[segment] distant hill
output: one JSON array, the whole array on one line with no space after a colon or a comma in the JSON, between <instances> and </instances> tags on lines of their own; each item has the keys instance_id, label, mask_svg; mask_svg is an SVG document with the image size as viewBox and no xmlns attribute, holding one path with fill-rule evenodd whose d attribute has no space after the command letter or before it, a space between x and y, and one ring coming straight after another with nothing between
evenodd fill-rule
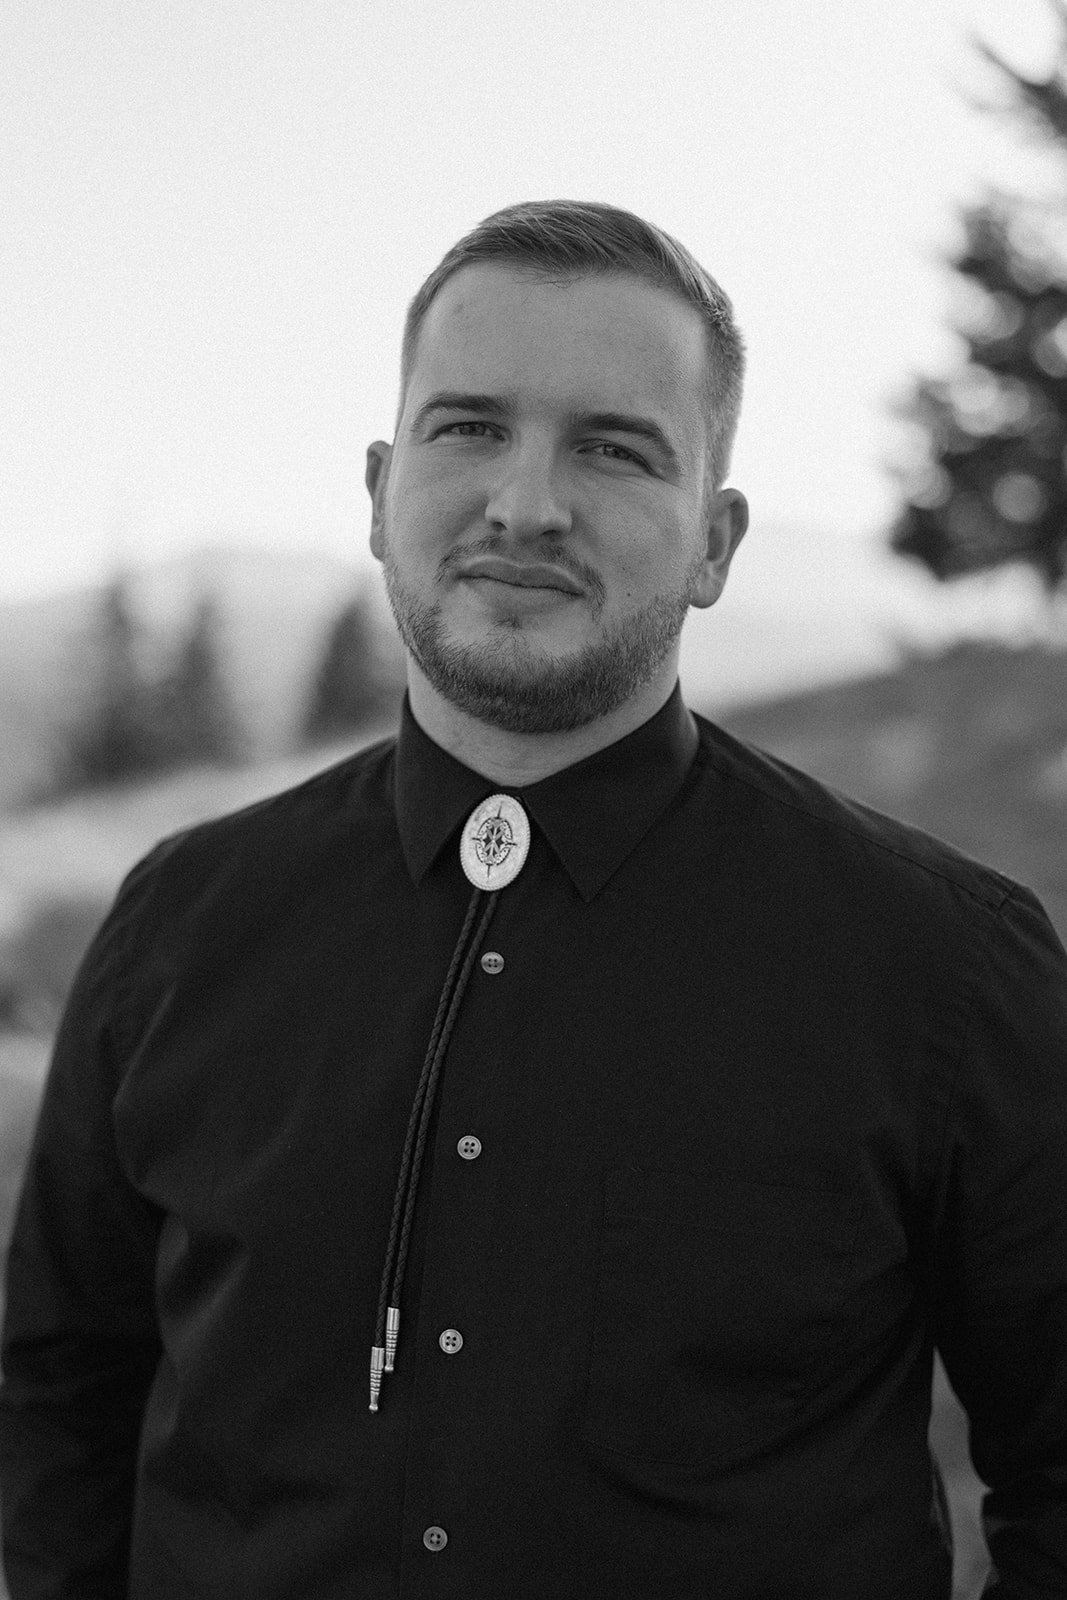
<instances>
[{"instance_id":1,"label":"distant hill","mask_svg":"<svg viewBox=\"0 0 1067 1600\"><path fill-rule=\"evenodd\" d=\"M895 671L828 685L732 711L718 718L732 731L842 791L929 831L1036 889L1067 942L1067 650L965 642L937 654L907 656Z\"/></svg>"}]
</instances>

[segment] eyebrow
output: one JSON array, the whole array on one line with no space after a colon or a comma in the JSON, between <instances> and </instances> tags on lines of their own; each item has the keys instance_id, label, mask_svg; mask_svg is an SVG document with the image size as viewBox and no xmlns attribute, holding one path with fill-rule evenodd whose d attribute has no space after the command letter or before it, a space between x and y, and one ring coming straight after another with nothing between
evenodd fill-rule
<instances>
[{"instance_id":1,"label":"eyebrow","mask_svg":"<svg viewBox=\"0 0 1067 1600\"><path fill-rule=\"evenodd\" d=\"M479 416L509 414L514 408L506 397L456 391L441 391L431 395L418 410L412 420L411 427L414 432L437 412L462 410Z\"/></svg>"},{"instance_id":2,"label":"eyebrow","mask_svg":"<svg viewBox=\"0 0 1067 1600\"><path fill-rule=\"evenodd\" d=\"M630 413L615 411L582 412L574 410L567 415L567 424L574 430L591 429L624 434L647 441L655 447L672 470L681 471L681 463L677 452L660 426L651 419ZM441 391L431 395L416 412L411 425L414 432L440 411L463 411L476 416L511 416L517 408L508 396L452 391Z\"/></svg>"},{"instance_id":3,"label":"eyebrow","mask_svg":"<svg viewBox=\"0 0 1067 1600\"><path fill-rule=\"evenodd\" d=\"M635 436L653 444L672 469L679 470L681 465L678 455L661 428L653 420L627 413L609 411L592 413L571 413L569 419L572 426Z\"/></svg>"}]
</instances>

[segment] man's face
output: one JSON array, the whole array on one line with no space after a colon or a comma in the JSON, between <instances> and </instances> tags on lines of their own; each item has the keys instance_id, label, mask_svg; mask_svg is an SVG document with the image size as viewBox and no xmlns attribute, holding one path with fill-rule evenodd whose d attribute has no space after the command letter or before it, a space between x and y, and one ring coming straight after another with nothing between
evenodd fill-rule
<instances>
[{"instance_id":1,"label":"man's face","mask_svg":"<svg viewBox=\"0 0 1067 1600\"><path fill-rule=\"evenodd\" d=\"M689 604L710 605L721 590L732 551L744 530L744 502L735 491L709 492L704 407L706 347L702 319L683 299L632 276L595 276L548 282L504 265L478 264L462 268L439 292L424 321L394 444L370 446L367 479L374 504L371 548L384 564L389 596L404 642L421 671L440 695L481 720L522 732L561 731L603 716L659 677L673 684L680 628Z\"/></svg>"}]
</instances>

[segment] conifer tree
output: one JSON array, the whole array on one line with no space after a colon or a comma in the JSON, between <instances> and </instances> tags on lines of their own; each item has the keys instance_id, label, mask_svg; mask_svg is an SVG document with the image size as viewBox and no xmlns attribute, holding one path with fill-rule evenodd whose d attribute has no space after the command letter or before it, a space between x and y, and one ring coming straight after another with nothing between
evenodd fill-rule
<instances>
[{"instance_id":1,"label":"conifer tree","mask_svg":"<svg viewBox=\"0 0 1067 1600\"><path fill-rule=\"evenodd\" d=\"M947 378L920 377L898 409L916 428L923 445L917 465L904 477L904 504L889 538L896 552L916 558L941 580L1013 563L1024 563L1034 570L1050 593L1063 588L1067 569L1067 259L1060 242L1067 209L1067 6L1056 4L1062 34L1054 70L1046 79L1028 80L982 47L1008 88L1007 113L1018 127L1062 154L1062 202L1055 215L1033 201L994 194L963 212L963 245L950 263L968 290L969 307L958 329L967 354L960 369Z\"/></svg>"},{"instance_id":2,"label":"conifer tree","mask_svg":"<svg viewBox=\"0 0 1067 1600\"><path fill-rule=\"evenodd\" d=\"M382 694L379 680L374 623L366 597L360 593L346 603L330 625L322 653L314 673L301 731L306 744L325 742L359 729L381 708Z\"/></svg>"},{"instance_id":3,"label":"conifer tree","mask_svg":"<svg viewBox=\"0 0 1067 1600\"><path fill-rule=\"evenodd\" d=\"M166 755L155 713L154 688L145 668L143 633L134 614L126 578L120 575L109 582L101 595L97 617L92 630L85 697L63 734L56 767L55 788L61 791L114 782L152 772L165 763Z\"/></svg>"},{"instance_id":4,"label":"conifer tree","mask_svg":"<svg viewBox=\"0 0 1067 1600\"><path fill-rule=\"evenodd\" d=\"M231 763L240 757L242 742L223 663L218 606L206 593L197 600L187 632L178 644L170 670L156 688L157 720L169 764Z\"/></svg>"}]
</instances>

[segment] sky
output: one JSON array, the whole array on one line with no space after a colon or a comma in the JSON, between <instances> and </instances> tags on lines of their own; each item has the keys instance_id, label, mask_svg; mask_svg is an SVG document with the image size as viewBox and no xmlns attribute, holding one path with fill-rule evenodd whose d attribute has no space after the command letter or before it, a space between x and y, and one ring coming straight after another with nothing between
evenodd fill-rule
<instances>
[{"instance_id":1,"label":"sky","mask_svg":"<svg viewBox=\"0 0 1067 1600\"><path fill-rule=\"evenodd\" d=\"M363 456L370 439L392 437L400 330L407 301L446 248L485 214L521 198L599 198L640 212L684 241L730 293L749 348L749 379L731 480L749 495L754 530L799 526L873 550L891 520L897 491L885 465L901 444L888 408L913 373L947 366L958 348L947 328L955 212L987 182L1026 183L1033 164L966 96L996 90L968 40L978 33L1027 72L1047 69L1055 29L1045 0L635 0L515 0L495 6L456 0L4 0L0 27L0 599L40 595L99 578L120 562L142 565L222 542L321 551L370 565Z\"/></svg>"}]
</instances>

